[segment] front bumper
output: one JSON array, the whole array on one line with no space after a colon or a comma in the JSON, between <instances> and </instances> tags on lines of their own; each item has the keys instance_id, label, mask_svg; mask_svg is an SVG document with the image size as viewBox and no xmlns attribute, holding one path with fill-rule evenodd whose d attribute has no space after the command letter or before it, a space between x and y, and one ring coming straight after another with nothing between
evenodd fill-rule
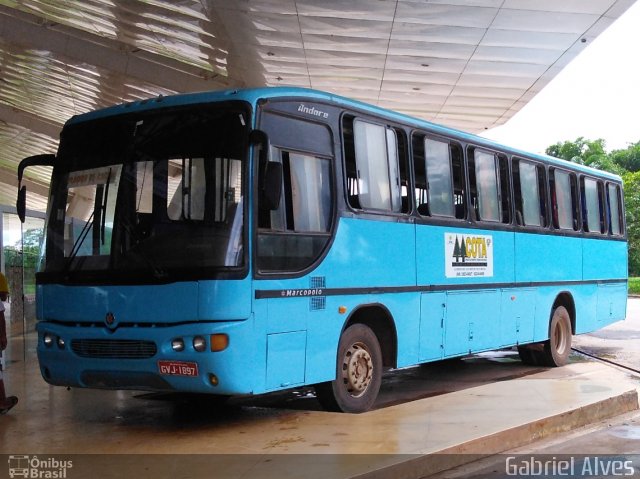
<instances>
[{"instance_id":1,"label":"front bumper","mask_svg":"<svg viewBox=\"0 0 640 479\"><path fill-rule=\"evenodd\" d=\"M228 322L201 322L176 325L120 327L113 331L105 327L88 326L42 321L37 324L38 338L37 352L42 376L50 385L110 389L127 389L153 391L178 391L230 395L235 394L250 394L254 392L255 360L256 348L247 348L242 345L251 344L251 320ZM161 373L160 362L197 363L197 376L166 374L166 367ZM210 334L228 334L230 344L223 351L211 352L209 345ZM201 352L195 351L192 339L197 336L205 337L208 346ZM174 338L183 338L185 346L183 351L174 351L171 345ZM52 338L51 344L46 345L44 341L45 334ZM64 346L58 345L58 338L63 338Z\"/></svg>"}]
</instances>

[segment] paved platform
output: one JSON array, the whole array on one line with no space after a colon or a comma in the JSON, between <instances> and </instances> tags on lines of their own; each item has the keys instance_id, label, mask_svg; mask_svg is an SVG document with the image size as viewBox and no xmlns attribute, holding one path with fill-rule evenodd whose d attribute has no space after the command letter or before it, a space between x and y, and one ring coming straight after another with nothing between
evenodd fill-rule
<instances>
[{"instance_id":1,"label":"paved platform","mask_svg":"<svg viewBox=\"0 0 640 479\"><path fill-rule=\"evenodd\" d=\"M32 347L22 361L19 344L12 344L6 374L7 389L20 397L20 403L9 415L0 417L0 454L63 457L71 454L76 463L66 477L121 477L123 473L157 477L214 477L218 478L277 477L333 478L364 477L418 478L472 459L474 454L493 454L526 444L537 439L630 411L638 409L638 378L610 366L588 361L578 361L557 369L537 369L511 374L519 364L516 360L471 364L463 368L467 378L486 375L489 368L510 372L463 387L398 404L389 401L376 410L358 415L331 413L305 408L303 401L298 401L295 410L285 406L267 407L243 403L222 407L201 403L167 401L157 397L129 392L82 390L48 386L40 377ZM450 375L453 382L457 374L454 367Z\"/></svg>"}]
</instances>

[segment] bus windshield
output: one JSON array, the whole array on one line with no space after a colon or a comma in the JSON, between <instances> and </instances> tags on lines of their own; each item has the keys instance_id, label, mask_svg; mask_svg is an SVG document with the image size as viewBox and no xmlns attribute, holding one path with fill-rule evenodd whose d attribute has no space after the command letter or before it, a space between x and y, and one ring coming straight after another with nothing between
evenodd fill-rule
<instances>
[{"instance_id":1,"label":"bus windshield","mask_svg":"<svg viewBox=\"0 0 640 479\"><path fill-rule=\"evenodd\" d=\"M101 119L69 126L63 132L57 163L53 173L52 194L47 223L47 242L43 273L73 275L77 272L103 272L112 278L137 272L157 279L168 279L178 275L200 276L207 271L236 269L244 266L243 197L248 120L242 108L209 108L161 111Z\"/></svg>"}]
</instances>

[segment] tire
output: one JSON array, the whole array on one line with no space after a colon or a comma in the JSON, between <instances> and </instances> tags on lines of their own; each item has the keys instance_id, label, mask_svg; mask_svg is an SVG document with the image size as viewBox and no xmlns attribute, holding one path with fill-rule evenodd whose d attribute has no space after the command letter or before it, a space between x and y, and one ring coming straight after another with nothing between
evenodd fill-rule
<instances>
[{"instance_id":1,"label":"tire","mask_svg":"<svg viewBox=\"0 0 640 479\"><path fill-rule=\"evenodd\" d=\"M550 323L549 332L549 340L545 341L541 357L543 365L550 367L558 367L567 364L571 350L572 334L571 320L568 311L564 306L559 306L554 309Z\"/></svg>"},{"instance_id":2,"label":"tire","mask_svg":"<svg viewBox=\"0 0 640 479\"><path fill-rule=\"evenodd\" d=\"M526 345L522 346L518 346L517 348L519 356L523 364L534 366L538 365L537 358L531 348Z\"/></svg>"},{"instance_id":3,"label":"tire","mask_svg":"<svg viewBox=\"0 0 640 479\"><path fill-rule=\"evenodd\" d=\"M363 324L354 324L346 329L341 336L338 347L336 366L336 380L315 385L317 398L325 410L332 411L354 413L359 413L367 411L372 407L376 399L380 388L382 377L382 358L380 345L374 332L367 326Z\"/></svg>"}]
</instances>

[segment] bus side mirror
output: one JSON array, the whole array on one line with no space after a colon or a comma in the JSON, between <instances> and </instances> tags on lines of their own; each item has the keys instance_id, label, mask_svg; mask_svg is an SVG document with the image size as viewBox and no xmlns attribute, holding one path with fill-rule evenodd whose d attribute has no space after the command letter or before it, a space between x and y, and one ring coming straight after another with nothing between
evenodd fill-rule
<instances>
[{"instance_id":1,"label":"bus side mirror","mask_svg":"<svg viewBox=\"0 0 640 479\"><path fill-rule=\"evenodd\" d=\"M24 223L26 215L26 186L23 185L19 188L17 196L16 207L18 216L21 222Z\"/></svg>"},{"instance_id":2,"label":"bus side mirror","mask_svg":"<svg viewBox=\"0 0 640 479\"><path fill-rule=\"evenodd\" d=\"M274 210L278 209L281 201L283 174L283 168L281 163L270 160L271 148L269 138L264 131L255 129L251 131L249 139L252 145L259 145L260 149L259 154L259 190L261 206L268 210Z\"/></svg>"},{"instance_id":3,"label":"bus side mirror","mask_svg":"<svg viewBox=\"0 0 640 479\"><path fill-rule=\"evenodd\" d=\"M23 174L25 169L32 166L54 166L55 155L51 154L42 154L24 158L19 164L17 173L18 179L18 191L16 204L16 208L20 221L24 223L26 215L26 185L22 185Z\"/></svg>"}]
</instances>

